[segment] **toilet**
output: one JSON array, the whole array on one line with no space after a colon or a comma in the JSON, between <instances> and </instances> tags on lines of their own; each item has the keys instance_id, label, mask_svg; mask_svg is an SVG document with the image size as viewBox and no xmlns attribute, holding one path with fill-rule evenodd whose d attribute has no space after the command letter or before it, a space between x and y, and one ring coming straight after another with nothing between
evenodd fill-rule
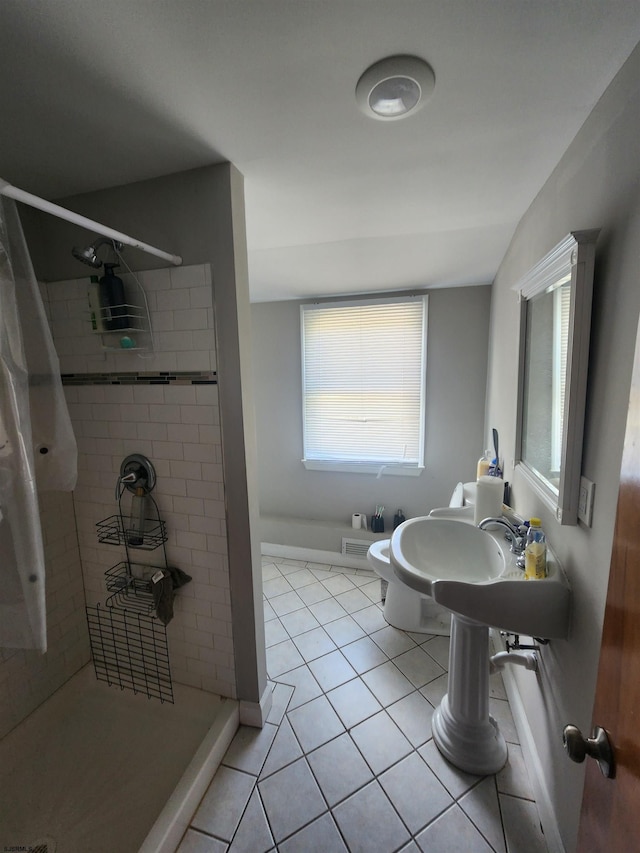
<instances>
[{"instance_id":1,"label":"toilet","mask_svg":"<svg viewBox=\"0 0 640 853\"><path fill-rule=\"evenodd\" d=\"M386 598L383 608L384 618L391 625L404 631L450 636L451 612L439 605L429 596L419 593L402 583L395 574L389 555L390 539L376 541L370 546L367 556L369 563L378 576L388 582ZM459 483L454 490L448 508L437 509L432 511L433 516L446 513L448 509L458 509L468 506L473 500L472 487L476 485Z\"/></svg>"},{"instance_id":2,"label":"toilet","mask_svg":"<svg viewBox=\"0 0 640 853\"><path fill-rule=\"evenodd\" d=\"M389 555L390 539L377 541L370 546L367 557L376 574L388 583L383 612L386 621L394 627L411 632L450 636L451 613L440 606L429 596L423 595L411 589L397 579L392 566Z\"/></svg>"}]
</instances>

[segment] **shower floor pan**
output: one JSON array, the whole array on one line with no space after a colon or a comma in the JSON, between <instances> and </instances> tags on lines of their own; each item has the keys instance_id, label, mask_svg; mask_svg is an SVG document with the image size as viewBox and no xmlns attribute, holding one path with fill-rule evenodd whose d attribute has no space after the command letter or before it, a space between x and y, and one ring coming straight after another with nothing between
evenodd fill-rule
<instances>
[{"instance_id":1,"label":"shower floor pan","mask_svg":"<svg viewBox=\"0 0 640 853\"><path fill-rule=\"evenodd\" d=\"M174 685L175 704L161 703L97 682L91 664L86 666L0 742L0 850L28 848L47 843L47 853L137 853L141 851L173 852L238 726L238 703L180 684Z\"/></svg>"}]
</instances>

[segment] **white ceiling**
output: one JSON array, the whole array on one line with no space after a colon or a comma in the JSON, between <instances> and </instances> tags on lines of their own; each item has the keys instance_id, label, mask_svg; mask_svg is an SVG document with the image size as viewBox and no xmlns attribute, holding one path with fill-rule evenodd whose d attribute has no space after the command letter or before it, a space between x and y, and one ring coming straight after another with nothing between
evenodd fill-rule
<instances>
[{"instance_id":1,"label":"white ceiling","mask_svg":"<svg viewBox=\"0 0 640 853\"><path fill-rule=\"evenodd\" d=\"M228 160L244 174L251 292L252 300L490 283L520 219L599 98L640 39L640 4L635 0L0 0L0 178L46 198L57 198ZM426 58L436 72L435 92L423 110L403 120L385 123L368 119L356 107L353 89L369 64L398 52Z\"/></svg>"}]
</instances>

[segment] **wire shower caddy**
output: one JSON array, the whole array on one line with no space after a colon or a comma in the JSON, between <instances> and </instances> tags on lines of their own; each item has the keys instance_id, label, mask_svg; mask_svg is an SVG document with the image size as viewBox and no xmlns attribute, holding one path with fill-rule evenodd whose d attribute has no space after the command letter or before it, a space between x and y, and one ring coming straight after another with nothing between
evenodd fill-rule
<instances>
[{"instance_id":1,"label":"wire shower caddy","mask_svg":"<svg viewBox=\"0 0 640 853\"><path fill-rule=\"evenodd\" d=\"M86 610L93 661L97 679L162 701L174 702L166 631L166 627L156 616L152 577L160 570L169 569L166 551L167 532L156 502L148 491L145 496L146 506L153 509L153 515L144 519L142 542L138 540L141 532L131 526L131 518L122 512L123 489L118 496L118 513L98 522L96 526L99 543L124 546L126 558L105 571L104 576L108 596L104 605L87 606ZM130 551L152 551L162 547L163 565L138 562L132 559Z\"/></svg>"}]
</instances>

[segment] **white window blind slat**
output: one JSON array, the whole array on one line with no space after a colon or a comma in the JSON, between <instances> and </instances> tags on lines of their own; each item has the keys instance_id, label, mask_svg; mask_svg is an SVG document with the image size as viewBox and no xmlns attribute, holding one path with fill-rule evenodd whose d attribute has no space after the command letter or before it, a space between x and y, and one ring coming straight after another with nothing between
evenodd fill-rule
<instances>
[{"instance_id":1,"label":"white window blind slat","mask_svg":"<svg viewBox=\"0 0 640 853\"><path fill-rule=\"evenodd\" d=\"M426 297L401 300L302 306L304 455L306 460L330 461L383 465L402 465L423 466L423 439L426 338Z\"/></svg>"}]
</instances>

